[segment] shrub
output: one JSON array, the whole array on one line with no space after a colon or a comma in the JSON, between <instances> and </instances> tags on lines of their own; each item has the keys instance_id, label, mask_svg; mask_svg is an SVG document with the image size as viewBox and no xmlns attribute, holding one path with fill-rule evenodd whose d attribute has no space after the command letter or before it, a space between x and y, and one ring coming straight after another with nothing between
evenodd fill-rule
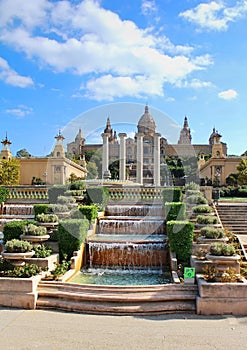
<instances>
[{"instance_id":1,"label":"shrub","mask_svg":"<svg viewBox=\"0 0 247 350\"><path fill-rule=\"evenodd\" d=\"M7 198L8 200L9 191L8 189L2 186L0 186L0 203L6 202Z\"/></svg>"},{"instance_id":2,"label":"shrub","mask_svg":"<svg viewBox=\"0 0 247 350\"><path fill-rule=\"evenodd\" d=\"M51 275L52 275L54 280L56 280L61 276L63 275L68 271L70 264L67 260L64 259L61 264L57 264L55 269L52 272L51 270Z\"/></svg>"},{"instance_id":3,"label":"shrub","mask_svg":"<svg viewBox=\"0 0 247 350\"><path fill-rule=\"evenodd\" d=\"M64 185L57 185L48 188L48 194L49 202L53 204L57 203L57 198L60 196L64 196L65 193L68 188L68 186Z\"/></svg>"},{"instance_id":4,"label":"shrub","mask_svg":"<svg viewBox=\"0 0 247 350\"><path fill-rule=\"evenodd\" d=\"M204 227L200 230L200 234L206 238L212 239L216 239L223 238L225 236L225 232L224 230L220 228L210 227Z\"/></svg>"},{"instance_id":5,"label":"shrub","mask_svg":"<svg viewBox=\"0 0 247 350\"><path fill-rule=\"evenodd\" d=\"M37 215L42 214L47 214L51 212L51 210L49 206L49 204L36 204L33 206L34 210L35 219L37 219Z\"/></svg>"},{"instance_id":6,"label":"shrub","mask_svg":"<svg viewBox=\"0 0 247 350\"><path fill-rule=\"evenodd\" d=\"M198 195L191 195L186 197L186 202L189 204L199 205L200 204L206 204L208 203L206 198L204 197L202 197L204 196L200 194Z\"/></svg>"},{"instance_id":7,"label":"shrub","mask_svg":"<svg viewBox=\"0 0 247 350\"><path fill-rule=\"evenodd\" d=\"M210 216L198 215L196 221L198 224L202 224L204 225L208 224L210 225L214 224L218 224L218 218L215 216Z\"/></svg>"},{"instance_id":8,"label":"shrub","mask_svg":"<svg viewBox=\"0 0 247 350\"><path fill-rule=\"evenodd\" d=\"M11 240L6 242L5 245L5 251L9 253L20 253L31 252L33 247L32 244L27 241L23 241L18 239L13 239Z\"/></svg>"},{"instance_id":9,"label":"shrub","mask_svg":"<svg viewBox=\"0 0 247 350\"><path fill-rule=\"evenodd\" d=\"M164 204L168 202L181 202L182 200L182 190L179 188L165 188L162 193L163 201Z\"/></svg>"},{"instance_id":10,"label":"shrub","mask_svg":"<svg viewBox=\"0 0 247 350\"><path fill-rule=\"evenodd\" d=\"M35 253L33 257L36 258L45 258L50 256L52 252L52 249L47 247L46 246L42 244L43 245L37 246L39 247L34 247L34 249L32 249L36 252Z\"/></svg>"},{"instance_id":11,"label":"shrub","mask_svg":"<svg viewBox=\"0 0 247 350\"><path fill-rule=\"evenodd\" d=\"M36 226L35 224L29 223L23 227L23 231L24 235L39 236L43 236L47 234L47 230L46 227L40 226Z\"/></svg>"},{"instance_id":12,"label":"shrub","mask_svg":"<svg viewBox=\"0 0 247 350\"><path fill-rule=\"evenodd\" d=\"M82 215L86 217L89 222L90 223L91 223L96 219L98 215L98 211L97 206L93 205L89 205L91 206L79 206L79 210Z\"/></svg>"},{"instance_id":13,"label":"shrub","mask_svg":"<svg viewBox=\"0 0 247 350\"><path fill-rule=\"evenodd\" d=\"M194 227L193 223L185 221L176 221L172 220L174 221L168 221L167 224L167 230L169 242L170 247L171 251L176 253L178 261L181 262L189 262L189 260L191 253L193 239L193 235Z\"/></svg>"},{"instance_id":14,"label":"shrub","mask_svg":"<svg viewBox=\"0 0 247 350\"><path fill-rule=\"evenodd\" d=\"M109 198L109 192L108 188L100 186L91 186L93 187L88 187L86 191L84 201L86 205L89 205L94 204L98 206L102 209L105 208Z\"/></svg>"},{"instance_id":15,"label":"shrub","mask_svg":"<svg viewBox=\"0 0 247 350\"><path fill-rule=\"evenodd\" d=\"M20 239L20 237L23 233L23 229L26 224L30 223L30 221L24 220L22 221L14 221L6 223L3 230L4 238L4 242L6 242L13 239Z\"/></svg>"},{"instance_id":16,"label":"shrub","mask_svg":"<svg viewBox=\"0 0 247 350\"><path fill-rule=\"evenodd\" d=\"M64 221L58 225L58 236L59 248L60 260L64 259L65 256L67 256L69 260L73 256L73 252L80 249L81 245L84 241L87 235L89 224L87 219L70 219Z\"/></svg>"},{"instance_id":17,"label":"shrub","mask_svg":"<svg viewBox=\"0 0 247 350\"><path fill-rule=\"evenodd\" d=\"M58 216L55 214L48 214L40 213L42 214L38 214L36 217L37 222L44 223L53 223L58 221Z\"/></svg>"},{"instance_id":18,"label":"shrub","mask_svg":"<svg viewBox=\"0 0 247 350\"><path fill-rule=\"evenodd\" d=\"M186 216L186 207L185 203L178 202L175 202L171 203L165 203L165 215L166 221L177 220L184 220Z\"/></svg>"},{"instance_id":19,"label":"shrub","mask_svg":"<svg viewBox=\"0 0 247 350\"><path fill-rule=\"evenodd\" d=\"M201 194L200 190L187 190L186 193L187 198L188 196L195 195L196 196L201 195Z\"/></svg>"},{"instance_id":20,"label":"shrub","mask_svg":"<svg viewBox=\"0 0 247 350\"><path fill-rule=\"evenodd\" d=\"M70 184L69 189L70 190L80 190L85 191L86 187L85 183L83 181L79 180L80 181L76 181Z\"/></svg>"},{"instance_id":21,"label":"shrub","mask_svg":"<svg viewBox=\"0 0 247 350\"><path fill-rule=\"evenodd\" d=\"M185 185L185 190L187 191L189 190L200 191L200 185L194 182L190 182Z\"/></svg>"},{"instance_id":22,"label":"shrub","mask_svg":"<svg viewBox=\"0 0 247 350\"><path fill-rule=\"evenodd\" d=\"M35 264L24 264L26 265L22 266L15 267L12 269L6 271L4 275L5 277L20 278L29 278L38 274L42 272L42 269L38 266Z\"/></svg>"},{"instance_id":23,"label":"shrub","mask_svg":"<svg viewBox=\"0 0 247 350\"><path fill-rule=\"evenodd\" d=\"M50 204L50 208L52 212L59 214L60 213L64 213L69 211L68 207L66 205L58 204Z\"/></svg>"},{"instance_id":24,"label":"shrub","mask_svg":"<svg viewBox=\"0 0 247 350\"><path fill-rule=\"evenodd\" d=\"M209 250L210 252L210 254L218 256L232 256L236 254L236 251L234 246L233 245L220 242L219 242L211 245Z\"/></svg>"},{"instance_id":25,"label":"shrub","mask_svg":"<svg viewBox=\"0 0 247 350\"><path fill-rule=\"evenodd\" d=\"M193 210L194 213L211 213L213 212L213 208L209 206L205 205L200 205L193 208Z\"/></svg>"},{"instance_id":26,"label":"shrub","mask_svg":"<svg viewBox=\"0 0 247 350\"><path fill-rule=\"evenodd\" d=\"M76 199L74 197L70 196L58 196L57 201L57 203L63 205L67 205L68 207L68 205L76 203Z\"/></svg>"}]
</instances>

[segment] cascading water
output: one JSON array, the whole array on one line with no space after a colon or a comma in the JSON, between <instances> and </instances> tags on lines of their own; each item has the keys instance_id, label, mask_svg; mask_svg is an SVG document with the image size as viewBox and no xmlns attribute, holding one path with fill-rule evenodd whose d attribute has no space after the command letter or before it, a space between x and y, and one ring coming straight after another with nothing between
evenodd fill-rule
<instances>
[{"instance_id":1,"label":"cascading water","mask_svg":"<svg viewBox=\"0 0 247 350\"><path fill-rule=\"evenodd\" d=\"M86 244L86 263L87 269L81 273L81 283L100 284L151 284L170 283L166 276L164 279L164 271L168 270L167 238L165 232L164 210L162 205L125 205L109 205L106 207L105 216L98 221L97 233L92 237L88 238ZM78 284L78 276L74 281Z\"/></svg>"}]
</instances>

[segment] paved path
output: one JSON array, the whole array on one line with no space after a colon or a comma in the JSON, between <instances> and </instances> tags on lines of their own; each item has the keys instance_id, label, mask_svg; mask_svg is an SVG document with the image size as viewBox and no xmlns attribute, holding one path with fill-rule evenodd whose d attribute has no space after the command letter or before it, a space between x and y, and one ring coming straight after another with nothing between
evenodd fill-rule
<instances>
[{"instance_id":1,"label":"paved path","mask_svg":"<svg viewBox=\"0 0 247 350\"><path fill-rule=\"evenodd\" d=\"M164 349L169 350L220 349L228 350L235 349L240 350L247 349L247 317L235 317L231 316L213 317L190 315L171 315L147 317L115 316L101 316L38 310L23 310L0 308L0 349L9 350L80 350L156 350Z\"/></svg>"}]
</instances>

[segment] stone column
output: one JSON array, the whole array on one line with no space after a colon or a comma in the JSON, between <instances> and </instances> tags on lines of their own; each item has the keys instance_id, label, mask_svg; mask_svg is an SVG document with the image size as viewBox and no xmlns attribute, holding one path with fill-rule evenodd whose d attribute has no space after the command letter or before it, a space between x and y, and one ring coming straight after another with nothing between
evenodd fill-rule
<instances>
[{"instance_id":1,"label":"stone column","mask_svg":"<svg viewBox=\"0 0 247 350\"><path fill-rule=\"evenodd\" d=\"M102 163L102 179L110 178L110 172L108 168L109 166L109 142L108 137L109 139L109 134L107 133L102 133L101 135L103 139L103 146Z\"/></svg>"},{"instance_id":2,"label":"stone column","mask_svg":"<svg viewBox=\"0 0 247 350\"><path fill-rule=\"evenodd\" d=\"M126 179L126 144L125 137L128 135L125 133L119 133L118 135L120 139L120 144L119 161L119 180L125 181Z\"/></svg>"},{"instance_id":3,"label":"stone column","mask_svg":"<svg viewBox=\"0 0 247 350\"><path fill-rule=\"evenodd\" d=\"M136 134L137 138L137 154L136 177L136 181L141 184L143 184L143 135L142 133L138 133Z\"/></svg>"},{"instance_id":4,"label":"stone column","mask_svg":"<svg viewBox=\"0 0 247 350\"><path fill-rule=\"evenodd\" d=\"M154 186L160 186L160 140L161 134L157 133L155 133L154 136Z\"/></svg>"}]
</instances>

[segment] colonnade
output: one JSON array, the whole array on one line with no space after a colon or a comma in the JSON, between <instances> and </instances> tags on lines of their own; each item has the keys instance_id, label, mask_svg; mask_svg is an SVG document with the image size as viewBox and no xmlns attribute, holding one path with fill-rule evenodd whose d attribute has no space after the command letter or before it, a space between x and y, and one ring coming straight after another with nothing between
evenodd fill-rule
<instances>
[{"instance_id":1,"label":"colonnade","mask_svg":"<svg viewBox=\"0 0 247 350\"><path fill-rule=\"evenodd\" d=\"M137 148L136 171L136 180L138 184L143 184L143 141L144 133L136 133L137 141ZM153 163L154 169L153 177L154 181L154 186L160 186L160 140L161 134L155 132L154 137L154 154L153 152L154 159ZM119 160L119 180L124 181L126 180L126 141L127 133L119 133L118 135L120 139ZM105 133L102 133L103 145L102 168L102 177L105 179L110 177L109 166L109 134Z\"/></svg>"}]
</instances>

